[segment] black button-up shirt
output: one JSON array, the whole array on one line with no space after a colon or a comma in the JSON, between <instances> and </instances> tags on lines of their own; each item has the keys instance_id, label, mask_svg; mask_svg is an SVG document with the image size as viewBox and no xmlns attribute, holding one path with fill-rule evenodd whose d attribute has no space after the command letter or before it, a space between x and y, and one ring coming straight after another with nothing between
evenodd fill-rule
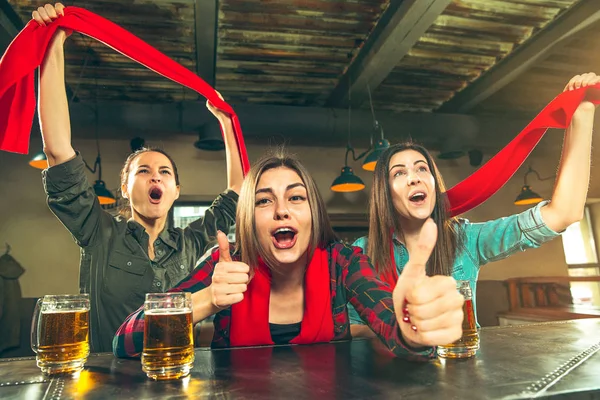
<instances>
[{"instance_id":1,"label":"black button-up shirt","mask_svg":"<svg viewBox=\"0 0 600 400\"><path fill-rule=\"evenodd\" d=\"M146 293L164 292L175 285L192 271L201 256L216 243L217 229L227 233L235 223L235 218L238 195L230 190L218 196L203 217L193 222L186 228L164 229L155 242L155 260L150 260L148 254L149 237L142 225L132 220L128 221L119 216L114 217L102 209L86 176L83 160L79 154L73 159L43 171L43 179L50 208L70 232L81 249L80 274L80 292L89 293L91 306L90 321L92 350L96 352L111 351L113 335L128 315L143 305Z\"/></svg>"}]
</instances>

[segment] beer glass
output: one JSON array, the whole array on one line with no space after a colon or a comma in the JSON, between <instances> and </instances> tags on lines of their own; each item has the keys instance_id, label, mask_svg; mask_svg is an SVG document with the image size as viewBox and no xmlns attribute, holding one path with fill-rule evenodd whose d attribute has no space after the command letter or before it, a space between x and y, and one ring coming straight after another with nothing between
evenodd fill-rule
<instances>
[{"instance_id":1,"label":"beer glass","mask_svg":"<svg viewBox=\"0 0 600 400\"><path fill-rule=\"evenodd\" d=\"M149 378L156 380L178 379L188 375L193 365L194 359L193 330L191 300L191 293L154 293L146 294L146 299L144 304L145 318L143 345L143 350L141 358L142 368Z\"/></svg>"},{"instance_id":2,"label":"beer glass","mask_svg":"<svg viewBox=\"0 0 600 400\"><path fill-rule=\"evenodd\" d=\"M457 280L457 288L464 298L463 311L464 317L462 327L463 332L461 338L455 342L444 346L438 346L437 352L440 357L449 358L468 358L474 356L479 348L479 335L477 329L472 300L472 293L469 280Z\"/></svg>"},{"instance_id":3,"label":"beer glass","mask_svg":"<svg viewBox=\"0 0 600 400\"><path fill-rule=\"evenodd\" d=\"M33 314L31 334L31 346L36 355L37 364L43 372L49 375L77 373L82 370L90 353L89 338L89 314L90 306L88 294L78 294L76 295L46 295L38 300Z\"/></svg>"}]
</instances>

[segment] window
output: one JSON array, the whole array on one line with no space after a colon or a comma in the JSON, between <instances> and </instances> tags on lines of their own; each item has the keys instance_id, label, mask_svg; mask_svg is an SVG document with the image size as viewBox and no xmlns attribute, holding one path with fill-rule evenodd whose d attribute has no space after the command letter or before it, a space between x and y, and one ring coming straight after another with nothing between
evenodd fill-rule
<instances>
[{"instance_id":1,"label":"window","mask_svg":"<svg viewBox=\"0 0 600 400\"><path fill-rule=\"evenodd\" d=\"M569 268L569 276L580 277L597 276L599 272L597 254L589 209L586 205L584 216L582 220L569 226L562 235L563 246L565 254L565 258ZM598 283L594 282L571 282L570 289L574 306L596 306L600 305L600 287Z\"/></svg>"},{"instance_id":2,"label":"window","mask_svg":"<svg viewBox=\"0 0 600 400\"><path fill-rule=\"evenodd\" d=\"M177 228L184 228L192 222L199 218L204 216L206 210L209 208L210 204L205 205L174 205L173 210L173 227Z\"/></svg>"},{"instance_id":3,"label":"window","mask_svg":"<svg viewBox=\"0 0 600 400\"><path fill-rule=\"evenodd\" d=\"M212 202L176 202L173 207L171 213L171 226L174 228L185 228L192 222L204 216L205 212L210 206ZM235 225L233 225L228 233L228 238L230 242L235 242Z\"/></svg>"},{"instance_id":4,"label":"window","mask_svg":"<svg viewBox=\"0 0 600 400\"><path fill-rule=\"evenodd\" d=\"M580 266L592 264L596 265L598 261L595 242L588 208L586 206L583 220L577 222L568 227L562 235L563 246L565 254L566 261L569 266Z\"/></svg>"}]
</instances>

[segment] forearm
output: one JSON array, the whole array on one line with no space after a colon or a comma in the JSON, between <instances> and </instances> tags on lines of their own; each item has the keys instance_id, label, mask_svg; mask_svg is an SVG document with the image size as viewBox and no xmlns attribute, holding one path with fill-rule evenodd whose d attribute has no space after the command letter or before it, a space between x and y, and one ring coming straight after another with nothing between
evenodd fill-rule
<instances>
[{"instance_id":1,"label":"forearm","mask_svg":"<svg viewBox=\"0 0 600 400\"><path fill-rule=\"evenodd\" d=\"M143 350L143 339L145 323L145 316L143 307L140 307L139 309L128 317L118 329L113 338L113 354L117 357L121 358L128 357L138 357Z\"/></svg>"},{"instance_id":2,"label":"forearm","mask_svg":"<svg viewBox=\"0 0 600 400\"><path fill-rule=\"evenodd\" d=\"M241 159L234 132L233 125L231 118L227 118L220 121L221 128L223 129L226 155L227 171L228 188L239 194L243 180L243 173Z\"/></svg>"},{"instance_id":3,"label":"forearm","mask_svg":"<svg viewBox=\"0 0 600 400\"><path fill-rule=\"evenodd\" d=\"M39 116L44 148L50 166L63 163L75 157L75 153L71 145L71 133L68 107L64 75L64 51L62 39L55 37L49 47L40 69L39 98Z\"/></svg>"},{"instance_id":4,"label":"forearm","mask_svg":"<svg viewBox=\"0 0 600 400\"><path fill-rule=\"evenodd\" d=\"M541 209L543 221L556 232L561 232L570 225L580 220L583 216L589 183L591 159L592 132L594 119L594 107L591 103L583 102L576 111L569 126L566 130L561 158L551 203Z\"/></svg>"},{"instance_id":5,"label":"forearm","mask_svg":"<svg viewBox=\"0 0 600 400\"><path fill-rule=\"evenodd\" d=\"M220 309L213 304L209 287L199 291L192 294L192 303L193 323L195 324L203 320L212 315L216 314Z\"/></svg>"}]
</instances>

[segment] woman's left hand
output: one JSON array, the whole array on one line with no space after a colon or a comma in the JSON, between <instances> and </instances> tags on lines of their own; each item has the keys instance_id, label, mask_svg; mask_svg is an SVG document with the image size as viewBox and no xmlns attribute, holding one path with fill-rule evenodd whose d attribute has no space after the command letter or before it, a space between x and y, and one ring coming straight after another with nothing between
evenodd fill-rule
<instances>
[{"instance_id":1,"label":"woman's left hand","mask_svg":"<svg viewBox=\"0 0 600 400\"><path fill-rule=\"evenodd\" d=\"M464 301L463 297L456 288L456 282L452 277L439 275L431 277L426 276L426 264L437 241L437 226L430 218L423 226L416 244L409 249L409 261L405 266L397 282L393 295L395 311L401 333L406 343L412 347L416 347L442 345L454 342L460 338L462 334L463 313L462 308Z\"/></svg>"},{"instance_id":2,"label":"woman's left hand","mask_svg":"<svg viewBox=\"0 0 600 400\"><path fill-rule=\"evenodd\" d=\"M229 121L231 118L229 114L217 108L208 100L206 102L206 106L209 111L222 123L226 121ZM218 95L221 100L224 100L223 96L218 92L217 93Z\"/></svg>"},{"instance_id":3,"label":"woman's left hand","mask_svg":"<svg viewBox=\"0 0 600 400\"><path fill-rule=\"evenodd\" d=\"M563 91L570 91L585 87L594 86L600 83L600 77L594 73L593 72L576 75L568 82ZM586 97L581 103L577 109L581 111L593 111L598 104L592 103L600 101L600 90L595 89L593 90L587 90Z\"/></svg>"}]
</instances>

